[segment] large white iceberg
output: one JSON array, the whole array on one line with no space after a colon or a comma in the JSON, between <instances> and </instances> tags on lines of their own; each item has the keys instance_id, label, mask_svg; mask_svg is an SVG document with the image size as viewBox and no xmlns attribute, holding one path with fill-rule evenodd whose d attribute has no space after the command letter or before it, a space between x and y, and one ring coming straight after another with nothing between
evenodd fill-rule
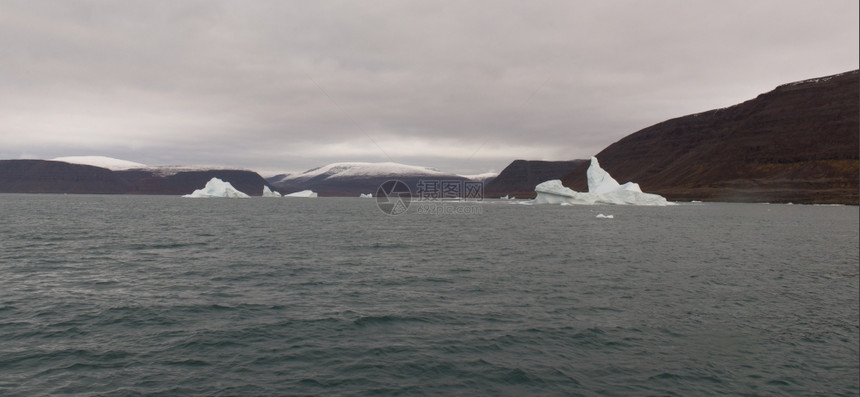
<instances>
[{"instance_id":1,"label":"large white iceberg","mask_svg":"<svg viewBox=\"0 0 860 397\"><path fill-rule=\"evenodd\" d=\"M188 198L209 198L213 197L236 198L249 198L248 195L236 189L229 183L213 177L210 181L207 182L204 188L196 190L190 194L182 196Z\"/></svg>"},{"instance_id":2,"label":"large white iceberg","mask_svg":"<svg viewBox=\"0 0 860 397\"><path fill-rule=\"evenodd\" d=\"M313 198L318 197L317 193L310 190L305 190L297 192L296 192L284 195L284 197L292 197L309 198Z\"/></svg>"},{"instance_id":3,"label":"large white iceberg","mask_svg":"<svg viewBox=\"0 0 860 397\"><path fill-rule=\"evenodd\" d=\"M281 194L278 192L272 191L269 187L264 185L263 188L262 197L281 197Z\"/></svg>"},{"instance_id":4,"label":"large white iceberg","mask_svg":"<svg viewBox=\"0 0 860 397\"><path fill-rule=\"evenodd\" d=\"M638 184L631 182L621 185L604 170L600 166L596 157L591 157L591 163L587 171L587 180L589 192L577 192L562 185L561 180L552 180L541 183L534 188L537 194L534 204L580 204L584 205L599 204L639 205L648 206L664 206L670 204L665 198L659 195L642 192Z\"/></svg>"}]
</instances>

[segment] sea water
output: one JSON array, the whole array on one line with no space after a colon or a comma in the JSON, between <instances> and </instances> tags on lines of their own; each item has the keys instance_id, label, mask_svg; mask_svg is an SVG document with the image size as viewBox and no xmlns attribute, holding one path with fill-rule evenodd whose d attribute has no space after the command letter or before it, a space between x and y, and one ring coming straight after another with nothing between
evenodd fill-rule
<instances>
[{"instance_id":1,"label":"sea water","mask_svg":"<svg viewBox=\"0 0 860 397\"><path fill-rule=\"evenodd\" d=\"M858 395L858 207L705 203L661 207L517 205L505 200L470 203L471 211L417 212L417 205L401 216L384 215L373 200L354 198L288 199L284 198L210 199L146 196L0 195L0 395L76 394L81 395L585 395Z\"/></svg>"}]
</instances>

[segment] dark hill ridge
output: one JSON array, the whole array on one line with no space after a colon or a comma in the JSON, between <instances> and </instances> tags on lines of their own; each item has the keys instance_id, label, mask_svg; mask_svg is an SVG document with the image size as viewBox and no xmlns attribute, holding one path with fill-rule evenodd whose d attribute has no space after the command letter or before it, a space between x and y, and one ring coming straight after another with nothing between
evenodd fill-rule
<instances>
[{"instance_id":1,"label":"dark hill ridge","mask_svg":"<svg viewBox=\"0 0 860 397\"><path fill-rule=\"evenodd\" d=\"M36 160L0 160L0 193L26 193L119 194L127 191L132 188L129 183L110 170L98 167L54 161Z\"/></svg>"},{"instance_id":2,"label":"dark hill ridge","mask_svg":"<svg viewBox=\"0 0 860 397\"><path fill-rule=\"evenodd\" d=\"M485 198L497 198L505 195L520 198L532 198L536 195L534 189L537 184L550 180L558 179L578 166L589 162L586 160L552 161L516 160L510 164L494 179L485 186Z\"/></svg>"},{"instance_id":3,"label":"dark hill ridge","mask_svg":"<svg viewBox=\"0 0 860 397\"><path fill-rule=\"evenodd\" d=\"M261 196L264 185L268 186L265 180L255 172L243 170L205 170L183 171L170 175L164 176L146 169L118 171L112 171L104 168L56 161L38 160L0 160L0 193L57 193L80 194L142 194L165 195L185 195L203 187L211 178L215 177L231 183L235 188L252 196Z\"/></svg>"},{"instance_id":4,"label":"dark hill ridge","mask_svg":"<svg viewBox=\"0 0 860 397\"><path fill-rule=\"evenodd\" d=\"M132 184L134 190L126 193L135 194L149 194L182 195L187 194L204 187L206 183L214 177L230 183L234 188L251 196L262 196L263 186L271 186L256 172L244 170L206 170L184 171L172 175L162 176L151 172L135 170L121 171L113 171Z\"/></svg>"},{"instance_id":5,"label":"dark hill ridge","mask_svg":"<svg viewBox=\"0 0 860 397\"><path fill-rule=\"evenodd\" d=\"M858 182L860 174L860 79L856 71L783 85L756 98L728 108L713 110L669 120L641 130L618 141L597 154L601 166L621 183L632 181L639 183L643 191L660 194L671 200L689 200L858 204ZM562 178L563 184L577 191L587 191L586 174L587 164L581 164Z\"/></svg>"}]
</instances>

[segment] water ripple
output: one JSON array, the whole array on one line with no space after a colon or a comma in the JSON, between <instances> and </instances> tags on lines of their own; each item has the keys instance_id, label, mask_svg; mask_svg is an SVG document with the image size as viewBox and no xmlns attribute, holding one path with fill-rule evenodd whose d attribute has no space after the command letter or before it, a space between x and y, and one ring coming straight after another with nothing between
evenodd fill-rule
<instances>
[{"instance_id":1,"label":"water ripple","mask_svg":"<svg viewBox=\"0 0 860 397\"><path fill-rule=\"evenodd\" d=\"M387 218L366 201L345 199L295 200L192 201L168 197L3 195L4 219L0 230L0 395L393 395L716 395L858 395L858 231L856 207L769 206L770 212L738 203L660 208L613 207L617 222L595 222L590 207L486 206L483 216Z\"/></svg>"}]
</instances>

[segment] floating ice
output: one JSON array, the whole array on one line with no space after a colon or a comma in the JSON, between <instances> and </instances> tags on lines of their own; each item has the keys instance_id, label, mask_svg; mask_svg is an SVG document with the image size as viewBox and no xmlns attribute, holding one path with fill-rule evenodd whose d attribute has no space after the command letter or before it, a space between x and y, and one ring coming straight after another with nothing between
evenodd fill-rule
<instances>
[{"instance_id":1,"label":"floating ice","mask_svg":"<svg viewBox=\"0 0 860 397\"><path fill-rule=\"evenodd\" d=\"M365 194L366 193L363 193L359 195L359 198L372 198L374 197L373 194L369 193Z\"/></svg>"},{"instance_id":2,"label":"floating ice","mask_svg":"<svg viewBox=\"0 0 860 397\"><path fill-rule=\"evenodd\" d=\"M597 195L590 193L582 193L574 191L562 185L561 180L550 180L537 185L535 188L537 195L534 200L535 204L559 204L563 203L574 204L581 204L586 205L595 204Z\"/></svg>"},{"instance_id":3,"label":"floating ice","mask_svg":"<svg viewBox=\"0 0 860 397\"><path fill-rule=\"evenodd\" d=\"M283 197L290 197L309 198L313 198L318 197L317 193L310 190L304 190L302 191L296 192L284 195Z\"/></svg>"},{"instance_id":4,"label":"floating ice","mask_svg":"<svg viewBox=\"0 0 860 397\"><path fill-rule=\"evenodd\" d=\"M264 185L263 188L262 197L281 197L281 194L277 192L272 191L269 187Z\"/></svg>"},{"instance_id":5,"label":"floating ice","mask_svg":"<svg viewBox=\"0 0 860 397\"><path fill-rule=\"evenodd\" d=\"M190 194L182 196L188 198L209 198L213 197L236 198L249 198L248 195L236 189L229 183L213 177L210 181L207 182L204 188L196 190Z\"/></svg>"},{"instance_id":6,"label":"floating ice","mask_svg":"<svg viewBox=\"0 0 860 397\"><path fill-rule=\"evenodd\" d=\"M622 187L615 179L611 177L609 173L604 170L600 167L596 157L591 157L591 163L586 173L589 193L604 193L618 190Z\"/></svg>"},{"instance_id":7,"label":"floating ice","mask_svg":"<svg viewBox=\"0 0 860 397\"><path fill-rule=\"evenodd\" d=\"M534 188L537 194L534 203L538 204L559 204L563 203L587 205L598 204L610 204L656 206L664 206L669 204L665 198L659 195L642 192L638 184L631 182L621 185L604 170L600 166L596 157L591 157L591 163L586 173L589 192L577 192L562 185L561 180L552 180L541 183Z\"/></svg>"}]
</instances>

